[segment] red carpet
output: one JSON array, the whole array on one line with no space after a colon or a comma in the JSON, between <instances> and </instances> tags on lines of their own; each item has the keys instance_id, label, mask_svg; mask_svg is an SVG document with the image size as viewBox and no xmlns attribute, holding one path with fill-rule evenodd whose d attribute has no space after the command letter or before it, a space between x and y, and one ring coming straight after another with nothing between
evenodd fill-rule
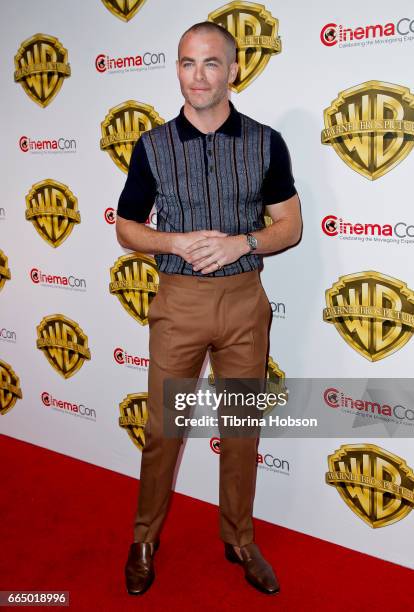
<instances>
[{"instance_id":1,"label":"red carpet","mask_svg":"<svg viewBox=\"0 0 414 612\"><path fill-rule=\"evenodd\" d=\"M176 493L161 537L161 545L156 557L156 581L143 597L129 597L124 590L123 568L131 537L131 525L136 504L137 480L4 436L0 435L1 496L0 549L0 590L70 590L70 609L78 611L157 611L162 609L209 611L278 609L291 612L382 610L389 612L412 609L413 571L261 521L256 521L256 540L265 555L275 568L281 583L281 594L269 596L256 591L244 580L242 569L224 560L222 544L218 537L218 509L214 506Z\"/></svg>"}]
</instances>

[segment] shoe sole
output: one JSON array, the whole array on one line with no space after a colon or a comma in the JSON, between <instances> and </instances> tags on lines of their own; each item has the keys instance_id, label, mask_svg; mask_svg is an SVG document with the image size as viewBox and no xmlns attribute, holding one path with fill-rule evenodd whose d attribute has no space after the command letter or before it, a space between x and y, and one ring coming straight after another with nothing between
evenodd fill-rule
<instances>
[{"instance_id":1,"label":"shoe sole","mask_svg":"<svg viewBox=\"0 0 414 612\"><path fill-rule=\"evenodd\" d=\"M280 587L274 591L270 591L261 587L253 581L247 576L245 576L246 581L252 586L262 593L269 595L276 595L280 593Z\"/></svg>"}]
</instances>

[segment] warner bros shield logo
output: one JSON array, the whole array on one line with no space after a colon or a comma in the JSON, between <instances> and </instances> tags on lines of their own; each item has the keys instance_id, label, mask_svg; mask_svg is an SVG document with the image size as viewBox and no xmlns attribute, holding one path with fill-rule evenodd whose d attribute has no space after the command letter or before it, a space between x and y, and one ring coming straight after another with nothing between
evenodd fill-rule
<instances>
[{"instance_id":1,"label":"warner bros shield logo","mask_svg":"<svg viewBox=\"0 0 414 612\"><path fill-rule=\"evenodd\" d=\"M247 87L256 77L260 75L267 65L271 56L281 52L281 40L278 34L279 20L274 18L264 5L250 2L243 2L233 1L208 14L208 20L222 26L234 36L237 42L237 59L239 70L235 82L231 85L231 89L238 93Z\"/></svg>"},{"instance_id":2,"label":"warner bros shield logo","mask_svg":"<svg viewBox=\"0 0 414 612\"><path fill-rule=\"evenodd\" d=\"M68 52L56 37L43 34L36 34L22 43L15 57L15 65L14 80L21 83L24 90L29 97L42 107L46 107L55 97L60 90L65 79L71 75L71 69L68 60Z\"/></svg>"},{"instance_id":3,"label":"warner bros shield logo","mask_svg":"<svg viewBox=\"0 0 414 612\"><path fill-rule=\"evenodd\" d=\"M4 286L6 281L11 279L11 274L10 270L8 266L8 258L2 250L0 250L0 291L2 290Z\"/></svg>"},{"instance_id":4,"label":"warner bros shield logo","mask_svg":"<svg viewBox=\"0 0 414 612\"><path fill-rule=\"evenodd\" d=\"M71 233L75 225L80 223L80 215L78 209L78 203L77 199L68 186L51 179L46 179L33 185L26 197L26 219L31 222L41 237L52 247L57 247L63 243Z\"/></svg>"},{"instance_id":5,"label":"warner bros shield logo","mask_svg":"<svg viewBox=\"0 0 414 612\"><path fill-rule=\"evenodd\" d=\"M158 270L154 258L140 253L134 253L129 255L121 256L110 270L111 280L109 287L110 293L116 295L127 313L142 325L148 325L148 313L150 304L158 292L159 279Z\"/></svg>"},{"instance_id":6,"label":"warner bros shield logo","mask_svg":"<svg viewBox=\"0 0 414 612\"><path fill-rule=\"evenodd\" d=\"M334 453L328 457L328 471L325 477L326 483L335 487L348 507L367 524L373 528L383 527L394 523L406 517L414 506L414 474L412 469L408 467L405 460L396 455L373 444L352 444L342 446Z\"/></svg>"},{"instance_id":7,"label":"warner bros shield logo","mask_svg":"<svg viewBox=\"0 0 414 612\"><path fill-rule=\"evenodd\" d=\"M13 408L17 400L22 398L22 392L20 386L20 382L18 377L15 373L10 365L0 359L0 415L4 415Z\"/></svg>"},{"instance_id":8,"label":"warner bros shield logo","mask_svg":"<svg viewBox=\"0 0 414 612\"><path fill-rule=\"evenodd\" d=\"M133 18L139 10L142 7L146 0L102 0L104 5L112 14L126 22Z\"/></svg>"},{"instance_id":9,"label":"warner bros shield logo","mask_svg":"<svg viewBox=\"0 0 414 612\"><path fill-rule=\"evenodd\" d=\"M414 327L414 292L402 281L375 271L366 271L340 277L326 292L326 307L323 312L324 321L334 324L337 330L345 341L355 350L369 360L373 362L387 357L404 346L412 338Z\"/></svg>"},{"instance_id":10,"label":"warner bros shield logo","mask_svg":"<svg viewBox=\"0 0 414 612\"><path fill-rule=\"evenodd\" d=\"M145 435L144 431L148 418L148 393L142 393L130 394L123 400L119 406L120 410L119 426L126 429L130 438L137 448L141 451L145 445Z\"/></svg>"},{"instance_id":11,"label":"warner bros shield logo","mask_svg":"<svg viewBox=\"0 0 414 612\"><path fill-rule=\"evenodd\" d=\"M104 120L101 124L101 129L102 137L100 141L100 147L102 151L107 151L114 162L123 172L127 173L131 157L132 151L136 142L144 132L164 123L164 121L151 105L132 100L128 100L110 109Z\"/></svg>"},{"instance_id":12,"label":"warner bros shield logo","mask_svg":"<svg viewBox=\"0 0 414 612\"><path fill-rule=\"evenodd\" d=\"M63 377L66 379L74 375L82 366L86 360L90 360L91 356L88 346L88 338L80 327L76 322L61 314L56 314L45 317L37 327L37 348L42 351L52 367Z\"/></svg>"},{"instance_id":13,"label":"warner bros shield logo","mask_svg":"<svg viewBox=\"0 0 414 612\"><path fill-rule=\"evenodd\" d=\"M371 180L379 179L407 157L414 145L414 97L407 87L374 80L363 83L340 92L338 96L324 112L324 127L321 137L322 143L332 145L335 151L348 166L363 176Z\"/></svg>"}]
</instances>

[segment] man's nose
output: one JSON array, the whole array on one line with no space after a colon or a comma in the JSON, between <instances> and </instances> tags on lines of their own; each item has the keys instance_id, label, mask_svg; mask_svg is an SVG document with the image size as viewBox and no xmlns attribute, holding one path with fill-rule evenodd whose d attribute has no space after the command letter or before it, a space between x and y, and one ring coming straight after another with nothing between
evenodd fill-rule
<instances>
[{"instance_id":1,"label":"man's nose","mask_svg":"<svg viewBox=\"0 0 414 612\"><path fill-rule=\"evenodd\" d=\"M195 80L199 81L204 80L205 76L204 68L203 65L196 65L195 68L194 76Z\"/></svg>"}]
</instances>

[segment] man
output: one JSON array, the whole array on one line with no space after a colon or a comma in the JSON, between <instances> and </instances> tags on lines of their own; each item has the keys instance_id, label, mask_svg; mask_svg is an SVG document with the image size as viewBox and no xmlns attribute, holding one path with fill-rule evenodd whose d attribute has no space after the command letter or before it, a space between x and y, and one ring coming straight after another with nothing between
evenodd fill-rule
<instances>
[{"instance_id":1,"label":"man","mask_svg":"<svg viewBox=\"0 0 414 612\"><path fill-rule=\"evenodd\" d=\"M159 290L149 309L150 342L149 395L149 413L141 464L140 489L134 536L125 570L127 591L131 594L143 594L154 580L154 555L158 547L160 530L167 511L176 460L182 441L163 435L163 381L169 378L198 378L207 350L216 378L265 378L271 310L258 274L262 254L273 253L295 244L300 239L301 219L299 202L290 168L289 153L279 133L236 111L228 98L229 85L235 80L238 70L235 39L224 29L210 22L193 25L182 35L178 50L177 73L185 103L178 117L142 135L133 150L127 180L119 201L116 226L118 240L122 246L138 252L155 254L160 277ZM262 556L254 540L252 516L256 473L257 437L221 438L220 453L220 532L227 560L241 564L250 583L266 593L278 593L279 584L270 565ZM157 210L157 231L144 225L154 202ZM274 224L265 228L263 213L265 204Z\"/></svg>"}]
</instances>

